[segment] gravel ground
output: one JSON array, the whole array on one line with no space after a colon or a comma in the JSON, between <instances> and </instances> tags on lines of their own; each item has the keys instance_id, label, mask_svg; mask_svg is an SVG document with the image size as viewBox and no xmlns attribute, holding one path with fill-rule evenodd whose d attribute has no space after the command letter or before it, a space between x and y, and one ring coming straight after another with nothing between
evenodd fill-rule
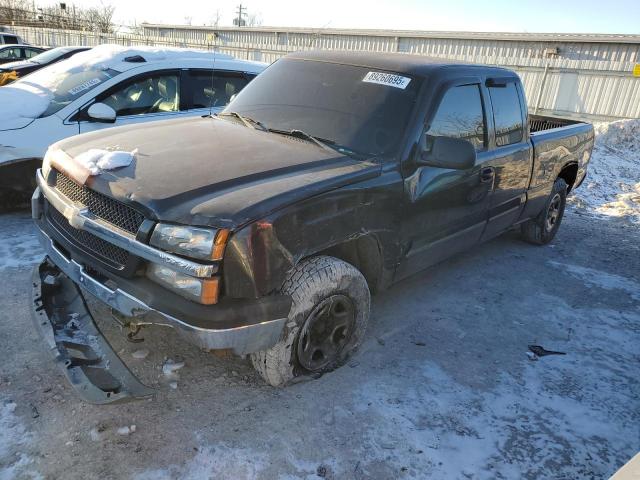
<instances>
[{"instance_id":1,"label":"gravel ground","mask_svg":"<svg viewBox=\"0 0 640 480\"><path fill-rule=\"evenodd\" d=\"M94 406L81 403L49 357L31 324L29 306L29 275L38 254L27 215L0 215L0 329L0 352L0 478L135 478L139 479L358 478L607 478L640 450L640 242L640 226L623 218L587 216L571 208L554 243L546 247L533 247L511 233L400 283L374 299L370 327L362 347L350 364L331 374L281 390L264 385L245 360L205 354L174 337L169 329L144 330L144 344L129 344L99 308L95 308L103 330L136 374L159 392L152 400L116 406ZM530 343L567 353L531 360L526 351ZM167 359L186 364L171 378L161 372ZM147 358L133 358L134 350L149 349Z\"/></svg>"}]
</instances>

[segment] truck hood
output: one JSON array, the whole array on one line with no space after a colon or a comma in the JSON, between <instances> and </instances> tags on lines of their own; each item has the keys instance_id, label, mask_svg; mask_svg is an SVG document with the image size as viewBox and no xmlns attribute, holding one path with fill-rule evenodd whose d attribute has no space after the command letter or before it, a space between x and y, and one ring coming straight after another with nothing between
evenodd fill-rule
<instances>
[{"instance_id":1,"label":"truck hood","mask_svg":"<svg viewBox=\"0 0 640 480\"><path fill-rule=\"evenodd\" d=\"M228 120L207 117L146 123L73 137L57 144L72 158L92 148L139 151L130 166L110 171L106 171L87 180L92 189L142 209L147 215L162 221L227 228L236 228L282 207L332 189L379 175L381 167L376 163L357 160L339 153L325 150L312 143L276 134L255 130Z\"/></svg>"}]
</instances>

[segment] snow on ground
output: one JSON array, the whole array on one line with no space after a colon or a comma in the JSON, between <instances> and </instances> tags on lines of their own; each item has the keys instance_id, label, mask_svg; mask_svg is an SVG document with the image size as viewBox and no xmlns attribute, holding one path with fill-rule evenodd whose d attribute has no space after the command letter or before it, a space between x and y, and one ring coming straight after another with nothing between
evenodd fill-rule
<instances>
[{"instance_id":1,"label":"snow on ground","mask_svg":"<svg viewBox=\"0 0 640 480\"><path fill-rule=\"evenodd\" d=\"M5 270L26 267L40 262L43 256L43 252L36 236L35 227L28 219L30 218L29 214L12 214L0 216L0 273Z\"/></svg>"},{"instance_id":2,"label":"snow on ground","mask_svg":"<svg viewBox=\"0 0 640 480\"><path fill-rule=\"evenodd\" d=\"M269 463L268 455L246 448L231 448L221 443L221 445L197 448L196 455L183 466L175 465L162 469L152 469L136 476L134 480L170 480L178 478L184 480L217 479L254 479L259 477Z\"/></svg>"},{"instance_id":3,"label":"snow on ground","mask_svg":"<svg viewBox=\"0 0 640 480\"><path fill-rule=\"evenodd\" d=\"M588 168L587 178L581 187L577 189L573 195L569 197L569 203L578 209L593 214L620 217L628 217L631 221L640 222L640 119L595 124L596 141L592 158Z\"/></svg>"},{"instance_id":4,"label":"snow on ground","mask_svg":"<svg viewBox=\"0 0 640 480\"><path fill-rule=\"evenodd\" d=\"M32 436L26 429L15 414L17 404L0 396L0 480L11 480L19 478L39 479L43 477L32 468L33 459L21 450L32 441Z\"/></svg>"}]
</instances>

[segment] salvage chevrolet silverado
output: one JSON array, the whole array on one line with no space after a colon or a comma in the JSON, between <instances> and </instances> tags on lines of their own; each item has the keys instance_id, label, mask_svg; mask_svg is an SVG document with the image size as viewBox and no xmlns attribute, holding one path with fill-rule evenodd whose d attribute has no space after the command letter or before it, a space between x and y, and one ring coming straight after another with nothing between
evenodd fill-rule
<instances>
[{"instance_id":1,"label":"salvage chevrolet silverado","mask_svg":"<svg viewBox=\"0 0 640 480\"><path fill-rule=\"evenodd\" d=\"M63 140L48 149L31 204L47 256L33 276L35 319L71 381L90 402L110 402L148 395L151 391L134 378L101 335L78 293L88 293L110 306L116 320L133 329L148 325L168 326L202 349L231 349L238 354L249 354L257 371L270 385L285 385L297 376L322 374L342 365L363 339L370 311L370 294L454 254L516 227L528 242L544 245L553 239L562 219L567 193L583 182L593 143L593 129L589 124L529 116L522 86L517 74L501 68L447 63L416 56L318 52L304 52L277 61L237 96L220 115L118 128ZM89 149L108 149L113 146L137 153L129 166L88 173L77 158Z\"/></svg>"}]
</instances>

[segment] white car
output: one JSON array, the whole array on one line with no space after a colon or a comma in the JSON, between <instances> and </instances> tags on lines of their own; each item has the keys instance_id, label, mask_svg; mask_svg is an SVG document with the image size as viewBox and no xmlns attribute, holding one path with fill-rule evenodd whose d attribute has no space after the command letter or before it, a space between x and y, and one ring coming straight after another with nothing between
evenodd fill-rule
<instances>
[{"instance_id":1,"label":"white car","mask_svg":"<svg viewBox=\"0 0 640 480\"><path fill-rule=\"evenodd\" d=\"M17 191L26 191L49 145L65 138L78 134L113 127L160 120L205 115L218 112L250 81L265 68L266 64L235 59L231 56L210 52L170 48L130 47L103 45L33 73L9 85L0 88L0 187L5 195L12 195Z\"/></svg>"}]
</instances>

